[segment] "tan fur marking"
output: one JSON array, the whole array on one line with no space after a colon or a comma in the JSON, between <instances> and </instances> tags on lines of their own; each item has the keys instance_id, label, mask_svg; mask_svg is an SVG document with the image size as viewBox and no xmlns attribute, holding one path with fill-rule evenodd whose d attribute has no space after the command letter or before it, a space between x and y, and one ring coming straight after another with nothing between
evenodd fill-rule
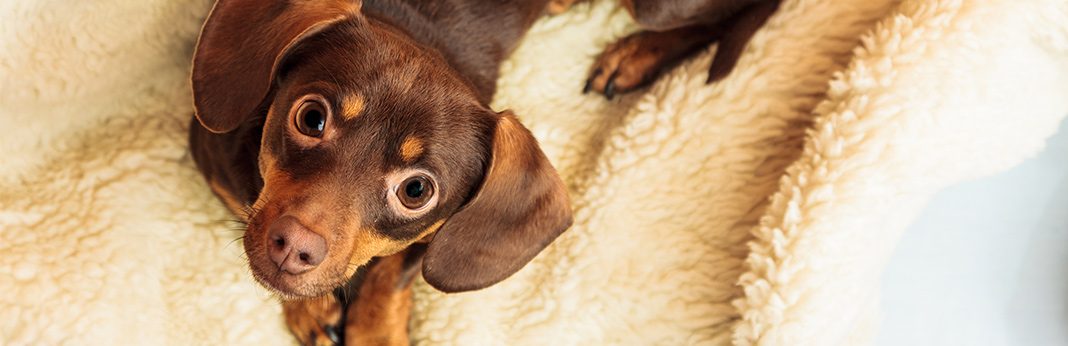
<instances>
[{"instance_id":1,"label":"tan fur marking","mask_svg":"<svg viewBox=\"0 0 1068 346\"><path fill-rule=\"evenodd\" d=\"M355 273L356 269L370 261L372 257L377 257L393 255L409 247L411 244L428 238L428 236L439 229L444 224L445 218L436 222L422 232L416 237L417 241L410 242L394 240L376 233L374 230L366 229L358 230L352 240L354 247L352 254L349 259L349 264L347 268L346 275L351 276Z\"/></svg>"},{"instance_id":2,"label":"tan fur marking","mask_svg":"<svg viewBox=\"0 0 1068 346\"><path fill-rule=\"evenodd\" d=\"M358 267L365 265L372 257L379 256L382 249L399 246L390 242L397 243L399 242L387 238L378 234L374 230L368 229L360 229L355 231L351 240L353 247L348 263L347 269L345 275L349 276L353 275Z\"/></svg>"},{"instance_id":3,"label":"tan fur marking","mask_svg":"<svg viewBox=\"0 0 1068 346\"><path fill-rule=\"evenodd\" d=\"M412 291L410 283L402 288L398 288L401 277L405 251L382 259L367 273L359 291L359 300L349 308L348 321L345 326L346 344L363 345L409 345L408 334L408 323L412 302Z\"/></svg>"},{"instance_id":4,"label":"tan fur marking","mask_svg":"<svg viewBox=\"0 0 1068 346\"><path fill-rule=\"evenodd\" d=\"M386 239L390 246L383 247L376 256L383 256L392 255L401 251L409 247L409 246L416 241L410 242L398 241ZM445 223L445 218L436 222L421 232L415 239L420 239L424 238L441 227Z\"/></svg>"},{"instance_id":5,"label":"tan fur marking","mask_svg":"<svg viewBox=\"0 0 1068 346\"><path fill-rule=\"evenodd\" d=\"M293 335L299 340L302 345L333 345L326 332L323 330L323 326L336 324L340 320L341 305L331 294L322 297L299 300L282 300L282 306L286 324Z\"/></svg>"},{"instance_id":6,"label":"tan fur marking","mask_svg":"<svg viewBox=\"0 0 1068 346\"><path fill-rule=\"evenodd\" d=\"M421 140L413 136L408 136L401 145L400 150L400 155L403 160L407 162L411 162L417 158L423 153L424 149L423 144Z\"/></svg>"},{"instance_id":7,"label":"tan fur marking","mask_svg":"<svg viewBox=\"0 0 1068 346\"><path fill-rule=\"evenodd\" d=\"M348 120L354 118L360 114L364 108L365 104L364 99L358 95L353 94L346 97L343 101L342 106L342 110L341 115L343 119Z\"/></svg>"},{"instance_id":8,"label":"tan fur marking","mask_svg":"<svg viewBox=\"0 0 1068 346\"><path fill-rule=\"evenodd\" d=\"M418 236L418 240L414 243L428 243L431 241L433 233L437 231L444 223L447 220L443 219L434 223Z\"/></svg>"},{"instance_id":9,"label":"tan fur marking","mask_svg":"<svg viewBox=\"0 0 1068 346\"><path fill-rule=\"evenodd\" d=\"M552 15L560 14L566 11L570 8L576 3L581 0L551 0L547 6L547 12Z\"/></svg>"}]
</instances>

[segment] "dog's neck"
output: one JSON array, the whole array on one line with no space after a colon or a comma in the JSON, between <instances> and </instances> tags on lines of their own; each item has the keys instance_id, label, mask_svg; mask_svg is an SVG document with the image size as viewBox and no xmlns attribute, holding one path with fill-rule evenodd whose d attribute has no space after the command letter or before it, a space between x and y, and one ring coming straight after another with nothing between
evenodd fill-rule
<instances>
[{"instance_id":1,"label":"dog's neck","mask_svg":"<svg viewBox=\"0 0 1068 346\"><path fill-rule=\"evenodd\" d=\"M408 34L414 41L441 53L452 67L471 84L484 104L488 104L494 95L501 61L509 55L528 28L541 14L548 0L528 0L498 1L472 6L469 1L447 0L364 0L362 12L366 15L386 25L393 26Z\"/></svg>"}]
</instances>

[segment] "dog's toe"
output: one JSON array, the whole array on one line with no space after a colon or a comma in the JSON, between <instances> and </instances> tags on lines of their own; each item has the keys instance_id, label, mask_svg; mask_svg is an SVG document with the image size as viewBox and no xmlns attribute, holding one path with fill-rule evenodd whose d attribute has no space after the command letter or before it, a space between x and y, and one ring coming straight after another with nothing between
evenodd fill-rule
<instances>
[{"instance_id":1,"label":"dog's toe","mask_svg":"<svg viewBox=\"0 0 1068 346\"><path fill-rule=\"evenodd\" d=\"M668 50L664 49L657 40L658 33L643 31L626 37L607 47L595 61L583 90L584 94L593 91L603 94L607 99L612 99L615 95L630 92L651 82L671 57Z\"/></svg>"}]
</instances>

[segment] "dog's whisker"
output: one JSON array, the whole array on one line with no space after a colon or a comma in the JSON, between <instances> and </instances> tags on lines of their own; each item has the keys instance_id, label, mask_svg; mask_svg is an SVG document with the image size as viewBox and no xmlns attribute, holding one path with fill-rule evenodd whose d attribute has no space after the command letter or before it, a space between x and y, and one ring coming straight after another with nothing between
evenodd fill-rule
<instances>
[{"instance_id":1,"label":"dog's whisker","mask_svg":"<svg viewBox=\"0 0 1068 346\"><path fill-rule=\"evenodd\" d=\"M245 237L246 236L242 235L230 241L226 246L227 247L231 246L235 243L241 241L243 241Z\"/></svg>"}]
</instances>

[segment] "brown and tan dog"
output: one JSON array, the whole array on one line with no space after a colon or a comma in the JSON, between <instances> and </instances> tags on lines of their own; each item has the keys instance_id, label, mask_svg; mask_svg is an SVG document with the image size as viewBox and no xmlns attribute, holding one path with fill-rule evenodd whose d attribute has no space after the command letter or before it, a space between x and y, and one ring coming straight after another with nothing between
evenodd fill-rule
<instances>
[{"instance_id":1,"label":"brown and tan dog","mask_svg":"<svg viewBox=\"0 0 1068 346\"><path fill-rule=\"evenodd\" d=\"M572 224L566 188L528 130L509 112L495 112L487 106L494 94L500 64L551 0L476 1L472 0L218 0L205 24L194 55L192 77L196 116L189 135L194 159L215 193L248 225L242 240L254 278L281 296L288 326L302 344L406 344L412 279L420 270L427 283L444 292L476 290L495 284L515 273ZM627 72L611 73L615 78L592 79L591 88L610 94L640 86L623 82ZM640 18L646 9L636 0L625 4Z\"/></svg>"}]
</instances>

